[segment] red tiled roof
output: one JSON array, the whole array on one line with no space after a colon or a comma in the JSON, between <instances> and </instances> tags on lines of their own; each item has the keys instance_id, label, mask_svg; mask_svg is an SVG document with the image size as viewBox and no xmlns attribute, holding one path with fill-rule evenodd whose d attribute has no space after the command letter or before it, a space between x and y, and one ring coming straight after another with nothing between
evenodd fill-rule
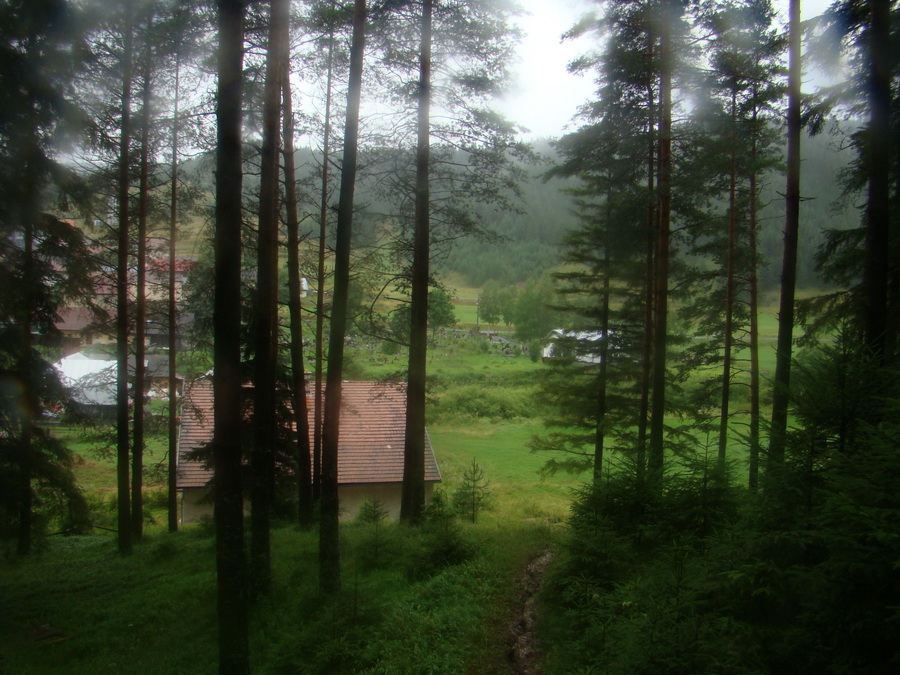
<instances>
[{"instance_id":1,"label":"red tiled roof","mask_svg":"<svg viewBox=\"0 0 900 675\"><path fill-rule=\"evenodd\" d=\"M338 483L343 484L402 483L405 425L405 389L398 384L371 382L343 382L342 387L342 408L338 457ZM207 444L212 440L213 426L213 390L211 378L205 377L194 381L186 394L183 411L179 447L178 488L204 487L212 476L212 471L203 467L200 463L188 461L185 456L192 450ZM439 482L441 478L430 442L426 434L425 482Z\"/></svg>"},{"instance_id":2,"label":"red tiled roof","mask_svg":"<svg viewBox=\"0 0 900 675\"><path fill-rule=\"evenodd\" d=\"M204 377L193 381L186 391L182 408L178 447L177 487L204 487L212 477L212 471L204 467L200 462L187 460L186 455L190 452L206 445L213 439L213 389L211 377Z\"/></svg>"}]
</instances>

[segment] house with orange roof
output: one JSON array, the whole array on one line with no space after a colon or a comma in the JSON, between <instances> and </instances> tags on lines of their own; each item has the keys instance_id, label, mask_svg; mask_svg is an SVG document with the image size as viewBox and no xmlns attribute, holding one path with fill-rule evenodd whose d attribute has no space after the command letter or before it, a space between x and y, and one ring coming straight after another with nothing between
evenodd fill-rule
<instances>
[{"instance_id":1,"label":"house with orange roof","mask_svg":"<svg viewBox=\"0 0 900 675\"><path fill-rule=\"evenodd\" d=\"M364 500L378 500L393 518L399 515L403 469L406 405L405 386L394 383L345 381L342 386L342 410L340 424L338 458L338 491L342 518L354 518ZM210 484L213 474L211 467L194 458L194 451L208 446L213 436L213 388L211 376L205 376L194 381L185 392L179 438L177 486L181 496L181 521L189 522L214 515ZM426 499L430 498L435 484L442 480L430 441L426 433L425 481ZM312 413L310 409L310 427L312 427Z\"/></svg>"}]
</instances>

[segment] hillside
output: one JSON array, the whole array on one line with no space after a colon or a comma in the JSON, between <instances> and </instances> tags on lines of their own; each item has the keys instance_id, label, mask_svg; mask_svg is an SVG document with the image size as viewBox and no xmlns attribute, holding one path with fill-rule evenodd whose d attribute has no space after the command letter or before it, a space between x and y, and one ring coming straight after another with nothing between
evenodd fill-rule
<instances>
[{"instance_id":1,"label":"hillside","mask_svg":"<svg viewBox=\"0 0 900 675\"><path fill-rule=\"evenodd\" d=\"M485 230L495 235L493 242L471 236L458 239L435 261L437 270L444 275L452 273L470 286L479 287L492 280L505 284L516 284L539 276L559 263L560 245L566 233L578 224L572 199L564 190L577 184L574 180L546 179L545 174L553 165L555 154L550 141L539 141L535 147L541 161L521 167L527 178L520 186L517 210L480 209L477 218ZM853 199L841 199L840 175L853 159L853 151L837 149L840 137L825 135L803 139L801 231L799 258L799 282L802 287L820 284L815 272L814 256L826 230L851 228L859 222ZM784 212L784 180L781 173L772 173L761 181L760 251L766 263L760 273L760 281L764 288L774 288L779 280ZM358 245L375 242L381 225L393 209L373 182L364 179L358 188L359 204L354 236ZM318 213L318 157L312 149L297 149L295 160L301 185L301 214L306 214L306 229L311 232ZM192 184L207 194L213 190L212 166L208 158L197 158L185 165L184 173ZM185 234L194 255L206 220L197 216ZM249 174L245 187L252 192L255 178ZM334 178L332 186L335 200L338 181Z\"/></svg>"}]
</instances>

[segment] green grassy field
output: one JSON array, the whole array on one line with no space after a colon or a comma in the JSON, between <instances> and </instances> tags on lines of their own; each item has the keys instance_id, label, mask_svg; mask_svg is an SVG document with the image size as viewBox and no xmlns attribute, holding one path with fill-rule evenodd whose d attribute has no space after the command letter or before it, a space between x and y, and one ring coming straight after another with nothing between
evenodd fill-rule
<instances>
[{"instance_id":1,"label":"green grassy field","mask_svg":"<svg viewBox=\"0 0 900 675\"><path fill-rule=\"evenodd\" d=\"M429 428L429 436L435 449L447 490L452 491L460 483L463 474L474 458L485 473L493 496L494 508L485 515L487 520L557 523L567 516L572 491L583 481L575 477L559 475L542 479L539 472L546 459L544 455L532 453L526 445L533 435L544 429L538 422L502 424L480 421L432 424Z\"/></svg>"}]
</instances>

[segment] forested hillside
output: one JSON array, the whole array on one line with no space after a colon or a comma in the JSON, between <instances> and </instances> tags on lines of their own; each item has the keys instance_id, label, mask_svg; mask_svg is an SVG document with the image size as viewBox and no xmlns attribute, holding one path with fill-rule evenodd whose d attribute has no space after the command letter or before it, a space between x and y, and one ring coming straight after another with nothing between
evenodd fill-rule
<instances>
[{"instance_id":1,"label":"forested hillside","mask_svg":"<svg viewBox=\"0 0 900 675\"><path fill-rule=\"evenodd\" d=\"M538 277L543 272L559 265L563 239L577 224L572 198L565 193L571 182L557 178L547 179L545 175L557 159L551 143L542 142L535 145L542 161L526 167L528 178L521 185L520 211L489 215L485 222L486 226L500 237L499 241L487 242L472 238L457 241L445 259L438 262L441 269L460 273L471 285L480 286L491 280L506 284L514 284ZM853 123L844 123L843 129L804 138L801 177L804 206L801 216L801 227L804 234L800 245L798 279L803 287L816 287L822 283L813 257L825 240L824 231L832 229L846 229L858 225L860 195L844 196L840 178L853 156L845 137L857 128ZM777 287L780 272L778 266L783 239L784 219L783 174L773 170L765 177L760 193L760 254L765 262L760 271L760 282L767 290Z\"/></svg>"},{"instance_id":2,"label":"forested hillside","mask_svg":"<svg viewBox=\"0 0 900 675\"><path fill-rule=\"evenodd\" d=\"M513 209L501 211L476 208L475 216L484 227L486 236L456 238L449 247L441 248L436 263L438 270L458 273L472 286L480 287L490 280L510 285L539 277L542 273L559 265L563 238L578 224L573 199L568 193L573 184L571 180L548 178L547 173L558 160L551 139L534 143L535 161L520 165L525 177L517 186L521 196L513 201ZM804 208L801 214L801 227L804 233L799 252L799 283L805 287L817 287L823 282L816 270L815 253L825 240L824 231L833 229L840 230L858 226L860 194L845 195L841 177L853 158L847 139L859 125L844 122L823 133L804 138L801 174ZM771 170L760 187L760 253L765 263L760 270L760 282L767 289L776 288L779 278L778 262L782 244L784 210L783 173ZM363 184L359 190L360 208L356 237L361 246L378 243L378 230L391 209ZM208 160L186 165L186 172L200 189L211 191L212 167ZM318 170L317 156L311 149L298 149L294 155L299 176L309 175ZM316 203L309 201L305 205L311 213Z\"/></svg>"}]
</instances>

